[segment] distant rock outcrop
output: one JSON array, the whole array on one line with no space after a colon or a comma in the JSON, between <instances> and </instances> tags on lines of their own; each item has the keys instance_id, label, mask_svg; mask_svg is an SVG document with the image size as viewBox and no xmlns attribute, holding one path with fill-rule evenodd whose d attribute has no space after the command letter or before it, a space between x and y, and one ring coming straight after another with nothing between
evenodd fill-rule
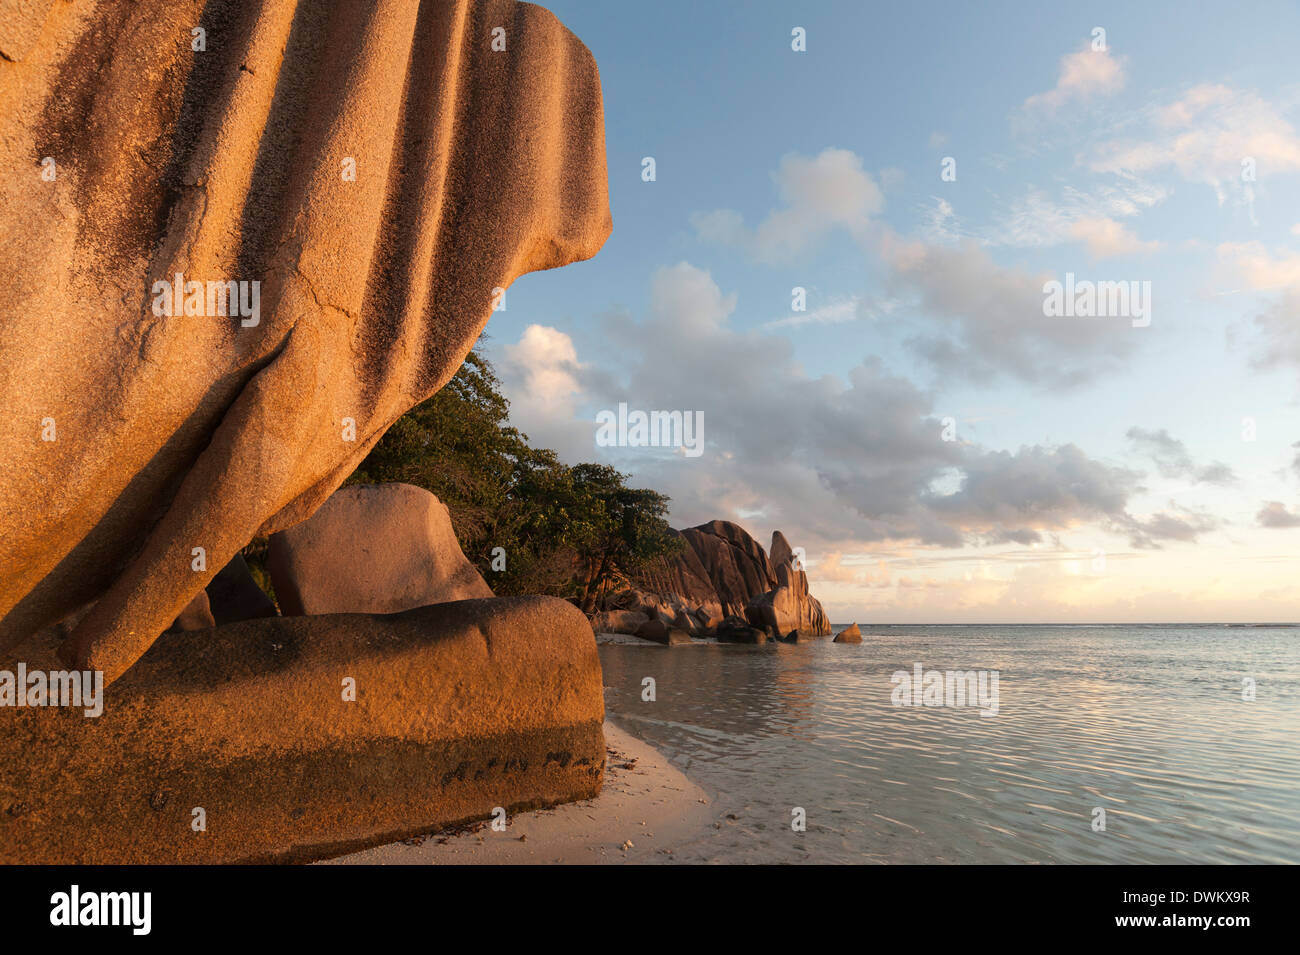
<instances>
[{"instance_id":1,"label":"distant rock outcrop","mask_svg":"<svg viewBox=\"0 0 1300 955\"><path fill-rule=\"evenodd\" d=\"M520 275L594 256L610 233L600 80L591 53L546 8L510 0L241 3L236 0L37 0L3 4L0 29L0 239L5 262L0 288L0 654L93 602L62 647L65 662L117 679L249 541L310 518L399 417L442 387L457 371L507 287Z\"/></svg>"},{"instance_id":2,"label":"distant rock outcrop","mask_svg":"<svg viewBox=\"0 0 1300 955\"><path fill-rule=\"evenodd\" d=\"M267 568L285 616L360 612L391 613L439 603L494 596L490 588L460 549L446 506L427 490L407 484L351 485L336 491L311 518L269 538Z\"/></svg>"},{"instance_id":3,"label":"distant rock outcrop","mask_svg":"<svg viewBox=\"0 0 1300 955\"><path fill-rule=\"evenodd\" d=\"M750 643L749 629L756 628L770 637L783 639L792 629L809 636L828 635L832 630L819 602L809 594L806 573L794 565L796 554L779 530L773 534L771 557L751 535L734 522L714 521L677 532L684 545L680 554L655 560L624 588L605 598L606 609L635 610L696 635L714 634L721 638L723 629Z\"/></svg>"}]
</instances>

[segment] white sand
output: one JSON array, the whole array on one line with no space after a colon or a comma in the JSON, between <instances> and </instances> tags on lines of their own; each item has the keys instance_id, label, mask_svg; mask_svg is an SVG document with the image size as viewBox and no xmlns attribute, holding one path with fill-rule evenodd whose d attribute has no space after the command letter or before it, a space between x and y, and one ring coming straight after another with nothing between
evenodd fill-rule
<instances>
[{"instance_id":1,"label":"white sand","mask_svg":"<svg viewBox=\"0 0 1300 955\"><path fill-rule=\"evenodd\" d=\"M325 864L583 864L672 861L674 849L713 835L716 817L710 796L669 763L662 754L607 721L604 725L608 757L602 793L595 799L527 813L509 819L505 832L494 832L486 822L474 831L425 838L417 844L394 843L328 860Z\"/></svg>"}]
</instances>

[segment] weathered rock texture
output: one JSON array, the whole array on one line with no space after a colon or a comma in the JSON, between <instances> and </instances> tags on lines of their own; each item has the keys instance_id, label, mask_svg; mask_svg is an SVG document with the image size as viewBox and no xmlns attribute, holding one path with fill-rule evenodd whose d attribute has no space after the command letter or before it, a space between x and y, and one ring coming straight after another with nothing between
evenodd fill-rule
<instances>
[{"instance_id":1,"label":"weathered rock texture","mask_svg":"<svg viewBox=\"0 0 1300 955\"><path fill-rule=\"evenodd\" d=\"M701 608L710 622L717 622L724 617L716 589L710 576L695 549L686 537L686 532L673 530L672 534L681 539L684 545L677 556L653 560L637 577L634 590L623 593L622 597L628 604L627 609L656 610L657 615L676 617L684 607Z\"/></svg>"},{"instance_id":2,"label":"weathered rock texture","mask_svg":"<svg viewBox=\"0 0 1300 955\"><path fill-rule=\"evenodd\" d=\"M94 601L63 647L64 659L119 677L247 542L304 521L341 484L397 417L441 387L457 369L489 318L495 292L522 274L593 256L610 233L600 81L588 50L544 8L508 0L259 0L63 0L52 3L6 1L0 26L0 449L0 653ZM188 296L203 314L159 315L158 281L260 283L259 318L223 314L215 296ZM191 570L196 547L206 551L206 571ZM492 49L497 27L504 29L505 50ZM195 51L194 29L204 30L205 50Z\"/></svg>"},{"instance_id":3,"label":"weathered rock texture","mask_svg":"<svg viewBox=\"0 0 1300 955\"><path fill-rule=\"evenodd\" d=\"M740 526L728 521L713 521L681 532L706 569L717 594L723 616L742 614L747 603L754 596L765 592L776 585L775 573L762 547Z\"/></svg>"},{"instance_id":4,"label":"weathered rock texture","mask_svg":"<svg viewBox=\"0 0 1300 955\"><path fill-rule=\"evenodd\" d=\"M408 484L395 483L376 485L353 485L339 489L307 520L269 538L267 568L284 615L367 612L392 613L441 602L494 596L490 588L460 549L447 508L430 491Z\"/></svg>"},{"instance_id":5,"label":"weathered rock texture","mask_svg":"<svg viewBox=\"0 0 1300 955\"><path fill-rule=\"evenodd\" d=\"M793 629L807 636L827 635L832 631L821 605L809 592L805 571L794 568L794 552L779 530L773 534L771 556L739 525L726 521L714 521L678 532L685 545L680 554L654 561L624 588L609 595L604 602L606 609L636 611L698 636L737 627L725 625L727 618L741 618L742 629L749 624L781 639Z\"/></svg>"},{"instance_id":6,"label":"weathered rock texture","mask_svg":"<svg viewBox=\"0 0 1300 955\"><path fill-rule=\"evenodd\" d=\"M752 625L780 634L787 634L793 630L804 636L830 635L832 629L821 605L809 592L806 573L787 563L780 566L777 573L778 586L766 593L755 596L746 607L746 617Z\"/></svg>"},{"instance_id":7,"label":"weathered rock texture","mask_svg":"<svg viewBox=\"0 0 1300 955\"><path fill-rule=\"evenodd\" d=\"M511 813L597 795L605 758L601 669L590 628L581 612L558 598L526 597L453 602L395 614L272 618L232 624L202 634L166 633L140 663L107 690L103 716L86 719L81 710L0 707L0 863L186 863L306 861L490 816L497 805ZM33 642L28 667L55 669L54 641ZM205 809L207 831L193 832L194 807ZM344 679L355 680L356 702L343 701Z\"/></svg>"}]
</instances>

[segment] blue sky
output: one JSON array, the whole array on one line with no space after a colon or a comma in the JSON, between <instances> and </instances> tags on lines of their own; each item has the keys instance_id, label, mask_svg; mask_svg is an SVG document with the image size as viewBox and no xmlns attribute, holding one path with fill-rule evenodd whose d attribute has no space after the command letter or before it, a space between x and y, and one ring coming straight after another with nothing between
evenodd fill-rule
<instances>
[{"instance_id":1,"label":"blue sky","mask_svg":"<svg viewBox=\"0 0 1300 955\"><path fill-rule=\"evenodd\" d=\"M1300 85L1292 69L1300 12L1295 4L1094 4L912 4L883 8L854 3L579 3L547 4L592 49L602 74L614 234L595 260L519 279L489 324L488 354L499 364L518 425L568 460L606 460L673 497L676 527L716 517L738 519L762 540L776 527L807 550L811 584L835 618L890 621L1295 620L1300 587L1291 584L1297 543L1300 352ZM707 451L697 459L646 448L596 448L594 414L622 400L632 407L702 411ZM1041 313L1042 283L1072 272L1082 280L1151 282L1151 325L1137 328L1127 318L1049 319ZM807 289L807 312L791 312L791 288ZM806 29L807 52L791 50L791 28ZM957 441L941 441L941 421L955 418ZM656 181L642 181L644 156L655 157ZM955 159L955 181L940 178L944 157Z\"/></svg>"}]
</instances>

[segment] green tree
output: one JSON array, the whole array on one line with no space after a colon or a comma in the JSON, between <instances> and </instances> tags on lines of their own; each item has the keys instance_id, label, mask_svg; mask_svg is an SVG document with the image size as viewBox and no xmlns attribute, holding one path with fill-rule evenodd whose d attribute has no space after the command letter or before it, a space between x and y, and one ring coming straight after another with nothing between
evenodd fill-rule
<instances>
[{"instance_id":1,"label":"green tree","mask_svg":"<svg viewBox=\"0 0 1300 955\"><path fill-rule=\"evenodd\" d=\"M498 595L540 593L569 598L589 613L611 581L680 546L664 519L670 499L656 492L626 487L626 476L606 465L586 464L567 468L551 450L530 447L526 436L508 423L509 404L490 363L475 349L447 386L397 420L346 483L405 482L428 489L447 505L462 549ZM505 570L499 569L497 547L504 552Z\"/></svg>"},{"instance_id":2,"label":"green tree","mask_svg":"<svg viewBox=\"0 0 1300 955\"><path fill-rule=\"evenodd\" d=\"M680 548L680 541L672 535L665 519L670 498L655 491L626 487L626 476L609 466L598 464L580 464L570 470L572 485L571 515L577 520L569 532L579 559L574 598L584 612L593 612L609 583L617 579L631 577L650 560L674 553Z\"/></svg>"}]
</instances>

